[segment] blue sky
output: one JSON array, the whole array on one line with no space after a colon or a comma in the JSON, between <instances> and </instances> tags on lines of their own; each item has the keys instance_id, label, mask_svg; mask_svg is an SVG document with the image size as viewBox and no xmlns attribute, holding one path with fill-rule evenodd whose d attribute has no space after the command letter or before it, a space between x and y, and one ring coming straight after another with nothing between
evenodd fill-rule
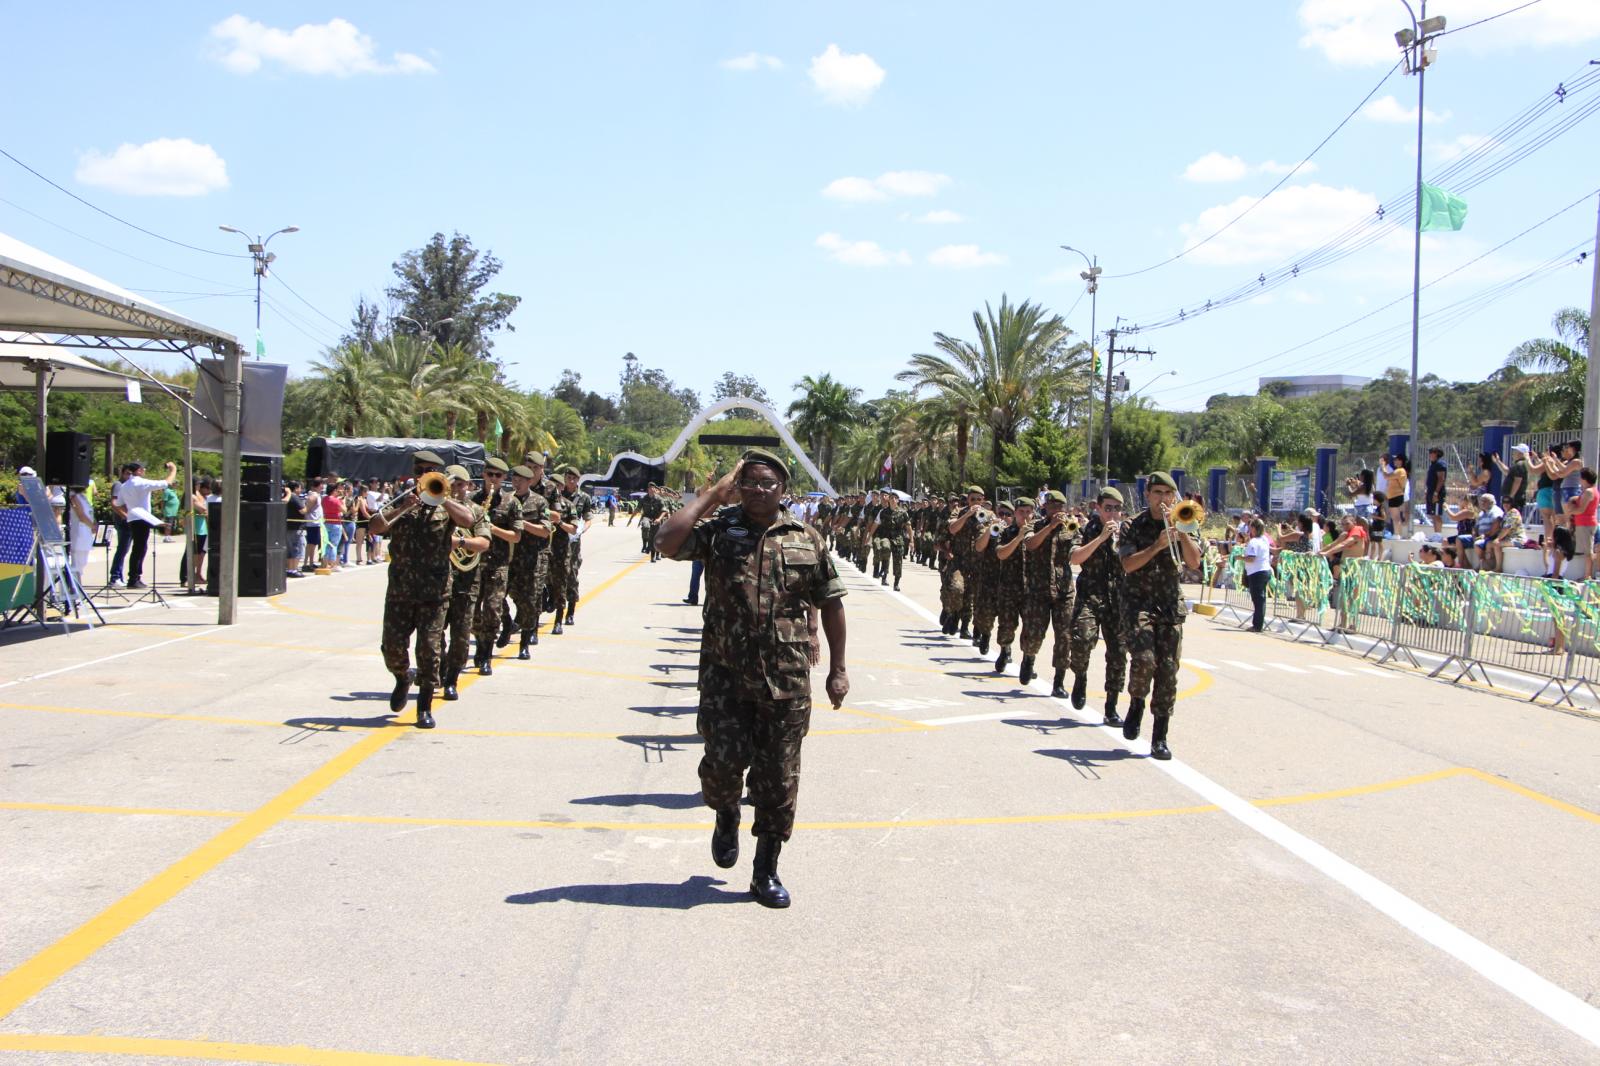
<instances>
[{"instance_id":1,"label":"blue sky","mask_svg":"<svg viewBox=\"0 0 1600 1066\"><path fill-rule=\"evenodd\" d=\"M0 146L103 209L184 242L227 252L244 250L218 224L265 232L287 224L263 316L270 357L302 370L341 331L359 294L380 295L396 256L438 232L463 231L506 263L497 287L524 300L495 350L519 385L547 387L569 366L601 392L613 388L627 350L702 393L727 368L755 374L782 403L800 375L830 372L876 396L935 330L970 336L972 310L1002 295L1044 302L1086 336L1091 315L1068 243L1100 257L1099 327L1189 309L1321 243L1412 184L1416 80L1396 73L1303 172L1223 235L1156 271L1114 278L1171 257L1258 198L1365 97L1399 55L1391 34L1408 20L1399 0L1210 3L459 4L277 4L265 9L197 4L35 6L8 11L8 81L37 88L6 117ZM1325 341L1280 354L1409 293L1411 236L1403 230L1350 257L1231 307L1135 338L1158 354L1128 369L1131 382L1161 405L1192 410L1214 391L1253 392L1258 373L1374 373L1409 362L1409 300ZM1600 3L1544 0L1523 11L1441 38L1427 85L1430 172L1600 57ZM0 158L0 230L246 339L254 330L249 264L163 244L96 214ZM1423 280L1459 266L1600 186L1600 119L1591 120L1471 191L1466 228L1426 239ZM1422 367L1452 379L1480 379L1563 305L1589 305L1588 263L1551 270L1467 317L1424 326ZM1594 198L1424 293L1424 312L1485 292L1595 238ZM1456 27L1516 6L1521 0L1444 0L1429 7ZM1391 327L1391 335L1340 353L1329 348ZM1559 106L1600 98L1600 86Z\"/></svg>"}]
</instances>

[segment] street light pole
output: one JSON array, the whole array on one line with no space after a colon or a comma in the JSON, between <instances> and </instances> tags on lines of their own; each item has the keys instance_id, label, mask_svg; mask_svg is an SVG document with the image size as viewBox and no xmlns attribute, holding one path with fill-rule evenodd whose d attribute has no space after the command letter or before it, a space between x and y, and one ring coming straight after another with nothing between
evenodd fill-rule
<instances>
[{"instance_id":1,"label":"street light pole","mask_svg":"<svg viewBox=\"0 0 1600 1066\"><path fill-rule=\"evenodd\" d=\"M1158 374L1132 393L1125 402L1130 402L1156 382L1167 376L1177 375L1179 373L1175 368Z\"/></svg>"},{"instance_id":2,"label":"street light pole","mask_svg":"<svg viewBox=\"0 0 1600 1066\"><path fill-rule=\"evenodd\" d=\"M234 227L223 225L218 229L245 237L253 260L255 283L255 295L256 357L260 358L266 353L261 330L262 279L267 273L269 265L276 259L275 254L266 252L266 245L278 234L299 232L299 227L290 225L273 232L263 239L257 235L254 239L245 231Z\"/></svg>"},{"instance_id":3,"label":"street light pole","mask_svg":"<svg viewBox=\"0 0 1600 1066\"><path fill-rule=\"evenodd\" d=\"M1089 270L1079 274L1086 283L1088 292L1091 297L1091 333L1090 337L1091 363L1091 379L1087 407L1086 452L1086 473L1089 480L1094 480L1093 448L1094 438L1093 426L1094 410L1094 364L1097 360L1095 351L1098 278L1102 272L1097 263L1097 256L1092 257L1071 246L1061 245L1062 250L1072 251L1084 258Z\"/></svg>"}]
</instances>

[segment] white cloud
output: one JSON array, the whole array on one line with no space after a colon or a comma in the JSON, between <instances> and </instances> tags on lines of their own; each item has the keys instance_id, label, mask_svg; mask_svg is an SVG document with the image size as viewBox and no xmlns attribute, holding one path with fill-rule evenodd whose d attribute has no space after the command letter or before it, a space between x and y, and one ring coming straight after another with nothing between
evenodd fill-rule
<instances>
[{"instance_id":1,"label":"white cloud","mask_svg":"<svg viewBox=\"0 0 1600 1066\"><path fill-rule=\"evenodd\" d=\"M954 211L945 209L930 210L923 214L912 217L911 221L921 224L933 224L937 225L962 223L964 220L963 216Z\"/></svg>"},{"instance_id":2,"label":"white cloud","mask_svg":"<svg viewBox=\"0 0 1600 1066\"><path fill-rule=\"evenodd\" d=\"M1246 196L1206 209L1194 223L1181 226L1192 261L1220 265L1279 264L1296 254L1319 245L1345 227L1375 213L1380 203L1374 195L1351 188L1336 188L1316 183L1305 185L1292 185L1278 191L1243 219L1204 245L1194 247L1258 201L1257 197Z\"/></svg>"},{"instance_id":3,"label":"white cloud","mask_svg":"<svg viewBox=\"0 0 1600 1066\"><path fill-rule=\"evenodd\" d=\"M827 198L848 202L876 202L901 197L931 197L952 181L948 175L924 171L891 171L872 179L850 176L836 179L823 188L822 195Z\"/></svg>"},{"instance_id":4,"label":"white cloud","mask_svg":"<svg viewBox=\"0 0 1600 1066\"><path fill-rule=\"evenodd\" d=\"M1414 124L1417 119L1417 108L1413 106L1408 108L1403 105L1392 95L1386 95L1373 100L1362 109L1361 114L1364 118L1377 122ZM1449 112L1437 113L1431 110L1425 110L1425 118L1428 123L1446 121L1450 116Z\"/></svg>"},{"instance_id":5,"label":"white cloud","mask_svg":"<svg viewBox=\"0 0 1600 1066\"><path fill-rule=\"evenodd\" d=\"M834 261L849 265L874 267L889 265L905 265L911 262L909 254L904 251L891 251L872 241L850 241L835 232L821 234L815 241L816 246L825 250Z\"/></svg>"},{"instance_id":6,"label":"white cloud","mask_svg":"<svg viewBox=\"0 0 1600 1066\"><path fill-rule=\"evenodd\" d=\"M783 68L783 63L778 57L752 52L743 55L720 61L719 66L728 71L747 72L763 69L770 70L779 70Z\"/></svg>"},{"instance_id":7,"label":"white cloud","mask_svg":"<svg viewBox=\"0 0 1600 1066\"><path fill-rule=\"evenodd\" d=\"M77 182L130 195L170 196L197 196L229 186L225 162L211 146L194 142L186 138L172 139L162 138L139 145L124 143L108 156L92 150L81 155L75 174Z\"/></svg>"},{"instance_id":8,"label":"white cloud","mask_svg":"<svg viewBox=\"0 0 1600 1066\"><path fill-rule=\"evenodd\" d=\"M232 72L243 75L255 73L270 61L294 73L343 77L359 74L410 74L435 72L431 63L414 54L396 51L387 63L379 59L375 41L345 19L335 18L323 24L307 23L286 32L236 14L211 27L211 37L220 44L219 61Z\"/></svg>"},{"instance_id":9,"label":"white cloud","mask_svg":"<svg viewBox=\"0 0 1600 1066\"><path fill-rule=\"evenodd\" d=\"M958 269L1002 265L1008 261L1002 254L981 251L976 244L960 244L943 246L928 254L927 260L930 264L939 267Z\"/></svg>"},{"instance_id":10,"label":"white cloud","mask_svg":"<svg viewBox=\"0 0 1600 1066\"><path fill-rule=\"evenodd\" d=\"M1203 183L1215 183L1235 181L1256 173L1282 176L1295 169L1293 164L1281 164L1271 160L1258 164L1250 164L1237 156L1227 156L1213 150L1186 166L1183 176L1188 181ZM1308 174L1317 170L1315 163L1307 162L1300 166L1299 173Z\"/></svg>"},{"instance_id":11,"label":"white cloud","mask_svg":"<svg viewBox=\"0 0 1600 1066\"><path fill-rule=\"evenodd\" d=\"M1298 16L1304 32L1300 45L1321 51L1329 61L1339 65L1385 65L1396 62L1401 54L1393 35L1410 21L1394 0L1302 0ZM1476 52L1490 52L1526 46L1569 45L1600 38L1600 5L1591 0L1547 0L1499 19L1489 25L1447 38L1442 46ZM1450 0L1447 28L1457 27L1498 14L1514 5L1501 0Z\"/></svg>"},{"instance_id":12,"label":"white cloud","mask_svg":"<svg viewBox=\"0 0 1600 1066\"><path fill-rule=\"evenodd\" d=\"M808 74L812 82L827 102L844 106L860 106L866 103L885 79L887 73L866 53L843 53L836 44L830 44L823 53L812 58Z\"/></svg>"},{"instance_id":13,"label":"white cloud","mask_svg":"<svg viewBox=\"0 0 1600 1066\"><path fill-rule=\"evenodd\" d=\"M1496 143L1493 138L1484 135L1472 134L1464 134L1446 142L1427 145L1427 151L1430 157L1439 162L1451 162L1472 151L1482 148L1486 149L1495 147ZM1414 147L1410 154L1415 157Z\"/></svg>"}]
</instances>

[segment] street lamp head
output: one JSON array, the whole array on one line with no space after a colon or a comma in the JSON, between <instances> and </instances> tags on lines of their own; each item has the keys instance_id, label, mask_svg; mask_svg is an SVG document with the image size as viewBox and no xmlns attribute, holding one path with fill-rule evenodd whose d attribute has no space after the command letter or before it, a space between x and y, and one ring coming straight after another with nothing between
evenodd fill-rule
<instances>
[{"instance_id":1,"label":"street lamp head","mask_svg":"<svg viewBox=\"0 0 1600 1066\"><path fill-rule=\"evenodd\" d=\"M249 236L241 230L227 225L220 225L219 227L220 231Z\"/></svg>"},{"instance_id":2,"label":"street lamp head","mask_svg":"<svg viewBox=\"0 0 1600 1066\"><path fill-rule=\"evenodd\" d=\"M284 233L295 233L301 231L298 226L291 225L280 230L277 232Z\"/></svg>"},{"instance_id":3,"label":"street lamp head","mask_svg":"<svg viewBox=\"0 0 1600 1066\"><path fill-rule=\"evenodd\" d=\"M1408 28L1403 28L1395 33L1395 39L1398 46L1403 49L1408 48L1415 42L1415 36L1412 29Z\"/></svg>"},{"instance_id":4,"label":"street lamp head","mask_svg":"<svg viewBox=\"0 0 1600 1066\"><path fill-rule=\"evenodd\" d=\"M1420 23L1418 28L1422 37L1430 37L1442 33L1446 27L1446 20L1444 16L1434 16L1425 19Z\"/></svg>"}]
</instances>

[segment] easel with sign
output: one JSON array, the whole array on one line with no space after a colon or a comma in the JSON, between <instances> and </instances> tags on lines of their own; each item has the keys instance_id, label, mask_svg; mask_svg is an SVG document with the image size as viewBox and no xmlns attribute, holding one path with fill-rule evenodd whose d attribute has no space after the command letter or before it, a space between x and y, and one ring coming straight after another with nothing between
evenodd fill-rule
<instances>
[{"instance_id":1,"label":"easel with sign","mask_svg":"<svg viewBox=\"0 0 1600 1066\"><path fill-rule=\"evenodd\" d=\"M30 601L19 606L0 623L2 629L32 619L41 625L49 625L48 609L53 608L64 631L71 632L71 619L80 618L92 628L94 624L81 615L80 604L86 604L102 625L105 621L98 608L85 592L71 568L67 546L42 479L35 476L21 478L20 489L33 526L32 563L35 567L34 594Z\"/></svg>"}]
</instances>

